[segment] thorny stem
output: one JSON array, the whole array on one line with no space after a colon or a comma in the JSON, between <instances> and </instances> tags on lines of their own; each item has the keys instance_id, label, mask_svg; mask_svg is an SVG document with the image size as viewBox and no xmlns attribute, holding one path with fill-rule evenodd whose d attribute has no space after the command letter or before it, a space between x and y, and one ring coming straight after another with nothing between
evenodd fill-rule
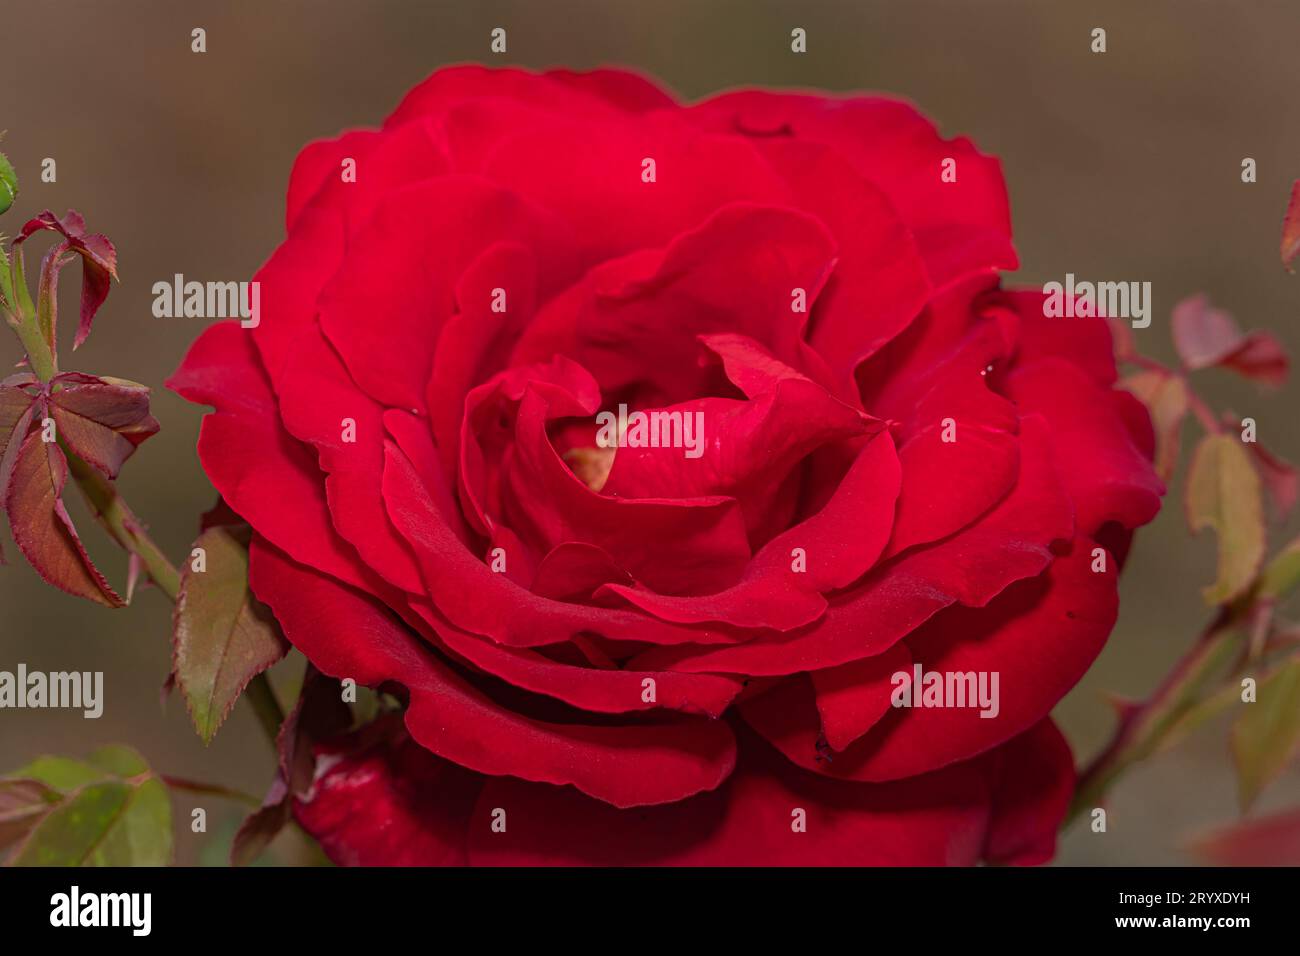
<instances>
[{"instance_id":1,"label":"thorny stem","mask_svg":"<svg viewBox=\"0 0 1300 956\"><path fill-rule=\"evenodd\" d=\"M65 447L70 473L107 530L123 549L139 557L154 582L174 603L179 596L180 574L150 537L115 487L100 473L88 465ZM265 735L275 750L283 713L265 674L255 675L243 692L255 713Z\"/></svg>"},{"instance_id":2,"label":"thorny stem","mask_svg":"<svg viewBox=\"0 0 1300 956\"><path fill-rule=\"evenodd\" d=\"M1271 612L1248 597L1221 609L1213 622L1181 658L1149 699L1139 704L1121 703L1119 725L1109 743L1080 774L1072 803L1063 826L1067 827L1079 814L1103 801L1109 788L1126 768L1156 753L1200 700L1201 692L1233 655L1261 653L1271 625ZM1135 365L1183 379L1190 409L1208 433L1219 434L1223 428L1204 401L1193 391L1186 376L1142 355L1129 355L1125 360Z\"/></svg>"},{"instance_id":3,"label":"thorny stem","mask_svg":"<svg viewBox=\"0 0 1300 956\"><path fill-rule=\"evenodd\" d=\"M1081 812L1099 805L1111 785L1125 769L1157 752L1201 697L1201 691L1222 669L1223 664L1242 651L1243 626L1250 613L1250 603L1225 608L1176 664L1150 698L1139 704L1122 704L1119 725L1109 744L1092 760L1079 776L1073 801L1062 827L1067 827Z\"/></svg>"},{"instance_id":4,"label":"thorny stem","mask_svg":"<svg viewBox=\"0 0 1300 956\"><path fill-rule=\"evenodd\" d=\"M1213 435L1223 432L1223 426L1215 417L1207 404L1196 394L1185 371L1171 369L1159 362L1138 354L1128 354L1123 360L1138 367L1164 374L1181 380L1188 400L1188 406L1205 430Z\"/></svg>"},{"instance_id":5,"label":"thorny stem","mask_svg":"<svg viewBox=\"0 0 1300 956\"><path fill-rule=\"evenodd\" d=\"M69 471L88 502L109 534L123 549L139 558L154 583L174 604L179 596L181 577L179 572L148 534L143 523L139 520L113 484L60 442L68 463ZM253 677L243 692L274 752L278 749L277 738L284 715L267 677L263 672ZM34 316L22 308L18 323L11 323L27 353L31 369L43 383L51 380L57 372L57 364L53 354L39 330Z\"/></svg>"}]
</instances>

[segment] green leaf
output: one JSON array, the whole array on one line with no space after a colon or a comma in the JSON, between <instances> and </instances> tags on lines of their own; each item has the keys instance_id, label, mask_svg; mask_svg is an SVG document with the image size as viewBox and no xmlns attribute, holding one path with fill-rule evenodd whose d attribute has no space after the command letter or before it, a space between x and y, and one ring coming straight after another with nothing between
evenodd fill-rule
<instances>
[{"instance_id":1,"label":"green leaf","mask_svg":"<svg viewBox=\"0 0 1300 956\"><path fill-rule=\"evenodd\" d=\"M0 782L0 849L13 843L9 865L58 866L164 866L172 860L171 808L166 787L134 750L116 745L98 751L85 761L59 757L41 757Z\"/></svg>"},{"instance_id":2,"label":"green leaf","mask_svg":"<svg viewBox=\"0 0 1300 956\"><path fill-rule=\"evenodd\" d=\"M63 757L41 756L13 773L12 777L27 778L38 781L58 791L68 792L104 779L107 773L104 769L81 761Z\"/></svg>"},{"instance_id":3,"label":"green leaf","mask_svg":"<svg viewBox=\"0 0 1300 956\"><path fill-rule=\"evenodd\" d=\"M11 164L3 153L0 153L0 215L8 210L16 199L18 194L18 184L16 174Z\"/></svg>"},{"instance_id":4,"label":"green leaf","mask_svg":"<svg viewBox=\"0 0 1300 956\"><path fill-rule=\"evenodd\" d=\"M1206 602L1212 605L1227 603L1240 595L1250 586L1263 561L1267 545L1260 479L1243 444L1233 435L1225 433L1206 435L1198 445L1192 459L1187 480L1186 505L1189 524L1194 534L1210 526L1218 535L1218 573L1216 583L1202 592Z\"/></svg>"},{"instance_id":5,"label":"green leaf","mask_svg":"<svg viewBox=\"0 0 1300 956\"><path fill-rule=\"evenodd\" d=\"M1295 539L1273 557L1262 573L1259 592L1262 597L1278 600L1289 594L1300 582L1300 539Z\"/></svg>"},{"instance_id":6,"label":"green leaf","mask_svg":"<svg viewBox=\"0 0 1300 956\"><path fill-rule=\"evenodd\" d=\"M209 743L250 680L283 657L288 646L268 609L254 598L248 587L247 531L229 527L214 527L204 532L194 544L204 552L204 569L196 572L193 558L185 565L174 615L173 642L173 665L177 683L185 697L193 723L205 743Z\"/></svg>"},{"instance_id":7,"label":"green leaf","mask_svg":"<svg viewBox=\"0 0 1300 956\"><path fill-rule=\"evenodd\" d=\"M140 755L134 749L121 745L109 745L94 752L88 759L89 764L106 772L121 777L132 777L148 773L150 768Z\"/></svg>"},{"instance_id":8,"label":"green leaf","mask_svg":"<svg viewBox=\"0 0 1300 956\"><path fill-rule=\"evenodd\" d=\"M1237 770L1240 799L1243 809L1249 808L1261 792L1281 771L1300 745L1300 656L1286 661L1259 681L1256 702L1245 704L1232 729L1232 750Z\"/></svg>"}]
</instances>

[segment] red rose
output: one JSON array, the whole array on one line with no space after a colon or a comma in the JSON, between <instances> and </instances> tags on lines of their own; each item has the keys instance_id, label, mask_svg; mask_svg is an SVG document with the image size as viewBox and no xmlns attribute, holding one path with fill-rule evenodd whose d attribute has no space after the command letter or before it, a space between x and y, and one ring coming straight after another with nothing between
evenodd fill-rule
<instances>
[{"instance_id":1,"label":"red rose","mask_svg":"<svg viewBox=\"0 0 1300 956\"><path fill-rule=\"evenodd\" d=\"M1071 753L1047 714L1098 654L1117 616L1116 575L1132 529L1155 515L1163 488L1151 469L1151 423L1117 379L1104 321L1042 318L1041 294L1000 290L998 271L1017 266L1000 164L963 139L945 141L919 112L900 101L741 91L684 108L648 82L620 71L531 73L466 67L440 71L411 91L384 125L306 147L288 189L287 238L261 271L261 324L222 323L202 335L170 384L188 399L215 406L198 440L202 465L227 502L254 527L250 580L295 645L326 675L406 689L405 730L339 739L296 814L336 861L363 863L967 864L1046 861L1073 785Z\"/></svg>"}]
</instances>

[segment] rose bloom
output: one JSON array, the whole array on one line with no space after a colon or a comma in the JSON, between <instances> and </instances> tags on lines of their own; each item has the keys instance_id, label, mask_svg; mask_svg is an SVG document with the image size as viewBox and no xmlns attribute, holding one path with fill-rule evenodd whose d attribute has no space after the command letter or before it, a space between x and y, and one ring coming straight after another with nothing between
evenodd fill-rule
<instances>
[{"instance_id":1,"label":"rose bloom","mask_svg":"<svg viewBox=\"0 0 1300 956\"><path fill-rule=\"evenodd\" d=\"M169 384L188 399L216 407L203 421L198 456L217 490L252 527L250 586L321 673L400 694L403 715L320 745L316 779L294 811L334 861L361 864L1029 864L1048 860L1075 783L1070 749L1047 715L1098 655L1117 617L1117 575L1134 529L1160 506L1148 414L1116 381L1109 327L1103 319L1044 319L1041 293L1003 291L998 272L1017 267L1001 166L964 139L944 140L916 109L892 98L735 91L686 107L634 74L442 69L410 92L383 125L305 147L288 184L287 237L261 271L261 324L220 323L203 333ZM702 422L701 454L632 439L599 442L597 416L623 406ZM927 699L906 684L915 669L970 680L971 699ZM972 688L997 680L995 705L981 707Z\"/></svg>"}]
</instances>

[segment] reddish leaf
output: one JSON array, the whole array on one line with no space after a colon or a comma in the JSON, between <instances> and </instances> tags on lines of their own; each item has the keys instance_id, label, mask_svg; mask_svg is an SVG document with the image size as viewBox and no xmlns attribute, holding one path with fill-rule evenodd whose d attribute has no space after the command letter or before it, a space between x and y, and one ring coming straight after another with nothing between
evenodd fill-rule
<instances>
[{"instance_id":1,"label":"reddish leaf","mask_svg":"<svg viewBox=\"0 0 1300 956\"><path fill-rule=\"evenodd\" d=\"M1168 483L1176 466L1179 453L1181 424L1189 407L1189 395L1182 377L1158 370L1142 370L1123 380L1120 385L1136 396L1147 408L1151 417L1157 441L1156 470L1162 480Z\"/></svg>"},{"instance_id":2,"label":"reddish leaf","mask_svg":"<svg viewBox=\"0 0 1300 956\"><path fill-rule=\"evenodd\" d=\"M3 499L17 545L40 576L49 583L67 592L112 607L122 607L124 603L93 564L81 543L61 498L67 477L67 462L57 443L45 443L40 432L31 432L21 446Z\"/></svg>"},{"instance_id":3,"label":"reddish leaf","mask_svg":"<svg viewBox=\"0 0 1300 956\"><path fill-rule=\"evenodd\" d=\"M1300 252L1300 179L1293 184L1287 210L1284 219L1281 241L1281 257L1283 265L1292 273L1291 263Z\"/></svg>"},{"instance_id":4,"label":"reddish leaf","mask_svg":"<svg viewBox=\"0 0 1300 956\"><path fill-rule=\"evenodd\" d=\"M1243 334L1230 314L1225 311L1212 307L1204 293L1183 300L1174 307L1172 315L1174 345L1185 366L1190 370L1217 366L1230 369L1247 378L1271 385L1279 385L1285 381L1289 368L1289 361L1281 344L1270 332L1255 332Z\"/></svg>"},{"instance_id":5,"label":"reddish leaf","mask_svg":"<svg viewBox=\"0 0 1300 956\"><path fill-rule=\"evenodd\" d=\"M19 449L30 428L35 413L38 396L28 388L37 381L31 374L17 374L0 383L0 497L1 499Z\"/></svg>"},{"instance_id":6,"label":"reddish leaf","mask_svg":"<svg viewBox=\"0 0 1300 956\"><path fill-rule=\"evenodd\" d=\"M0 859L4 858L12 848L28 835L33 828L43 820L61 799L60 794L39 780L27 779L0 780Z\"/></svg>"},{"instance_id":7,"label":"reddish leaf","mask_svg":"<svg viewBox=\"0 0 1300 956\"><path fill-rule=\"evenodd\" d=\"M110 479L117 477L122 464L143 441L159 430L159 424L149 412L149 388L134 383L73 373L55 377L53 384L60 386L50 397L50 408L60 436L77 455Z\"/></svg>"},{"instance_id":8,"label":"reddish leaf","mask_svg":"<svg viewBox=\"0 0 1300 956\"><path fill-rule=\"evenodd\" d=\"M246 818L235 835L231 850L231 865L238 866L250 864L262 853L291 817L292 797L306 794L311 787L315 770L314 746L317 741L340 733L351 724L351 712L341 699L338 683L325 677L309 664L298 701L281 726L277 739L279 762L277 774L261 807Z\"/></svg>"},{"instance_id":9,"label":"reddish leaf","mask_svg":"<svg viewBox=\"0 0 1300 956\"><path fill-rule=\"evenodd\" d=\"M1253 455L1266 491L1278 522L1282 524L1286 521L1300 496L1300 478L1295 467L1288 462L1271 454L1265 447L1257 442L1247 443Z\"/></svg>"},{"instance_id":10,"label":"reddish leaf","mask_svg":"<svg viewBox=\"0 0 1300 956\"><path fill-rule=\"evenodd\" d=\"M1218 829L1194 841L1189 848L1195 855L1215 866L1300 866L1300 808L1287 811Z\"/></svg>"},{"instance_id":11,"label":"reddish leaf","mask_svg":"<svg viewBox=\"0 0 1300 956\"><path fill-rule=\"evenodd\" d=\"M49 230L59 232L65 240L48 253L43 264L39 298L50 303L49 329L45 330L49 341L53 342L53 305L58 273L64 262L64 253L76 253L83 260L83 283L79 325L74 341L74 350L82 344L89 333L94 316L107 296L112 279L116 278L116 252L111 242L103 234L86 234L84 219L71 209L61 220L48 210L25 224L13 242L16 246L38 231Z\"/></svg>"},{"instance_id":12,"label":"reddish leaf","mask_svg":"<svg viewBox=\"0 0 1300 956\"><path fill-rule=\"evenodd\" d=\"M217 527L247 526L247 522L228 505L224 498L219 496L217 501L211 509L201 515L200 520L200 532L206 531L210 528Z\"/></svg>"},{"instance_id":13,"label":"reddish leaf","mask_svg":"<svg viewBox=\"0 0 1300 956\"><path fill-rule=\"evenodd\" d=\"M248 815L241 823L234 836L230 851L230 865L236 867L250 865L261 855L290 820L292 807L283 778L277 774L262 806Z\"/></svg>"},{"instance_id":14,"label":"reddish leaf","mask_svg":"<svg viewBox=\"0 0 1300 956\"><path fill-rule=\"evenodd\" d=\"M52 355L56 354L55 331L57 320L57 300L59 275L62 269L73 258L68 253L68 246L65 242L50 248L42 260L39 274L37 300L37 320L41 335Z\"/></svg>"}]
</instances>

